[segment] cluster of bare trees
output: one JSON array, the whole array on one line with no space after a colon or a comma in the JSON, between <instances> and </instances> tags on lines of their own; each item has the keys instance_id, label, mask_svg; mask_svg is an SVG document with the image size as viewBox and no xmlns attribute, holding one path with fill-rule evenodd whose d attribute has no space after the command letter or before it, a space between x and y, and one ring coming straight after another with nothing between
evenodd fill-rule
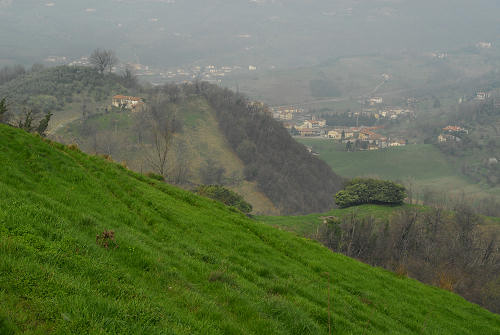
<instances>
[{"instance_id":1,"label":"cluster of bare trees","mask_svg":"<svg viewBox=\"0 0 500 335\"><path fill-rule=\"evenodd\" d=\"M145 159L149 166L157 173L165 177L167 174L168 160L175 134L182 131L182 124L177 117L177 106L169 102L169 99L157 93L151 100L141 113L136 116L135 129L140 145L142 146ZM176 170L176 179L184 179L187 172L182 167ZM176 147L175 150L182 150L182 147Z\"/></svg>"},{"instance_id":2,"label":"cluster of bare trees","mask_svg":"<svg viewBox=\"0 0 500 335\"><path fill-rule=\"evenodd\" d=\"M358 216L355 211L343 218L326 218L323 224L318 228L315 238L331 249L375 266L381 266L404 275L408 275L423 282L456 292L466 298L496 312L500 312L500 260L499 241L497 235L486 227L481 217L477 215L466 205L456 206L456 211L452 212L437 208L426 211L419 209L404 209L399 211L386 221L381 221L374 218Z\"/></svg>"},{"instance_id":3,"label":"cluster of bare trees","mask_svg":"<svg viewBox=\"0 0 500 335\"><path fill-rule=\"evenodd\" d=\"M15 126L28 132L35 132L44 137L46 136L46 132L48 128L49 123L53 114L50 112L46 113L45 116L41 117L32 111L27 109L22 116L20 116L16 123L10 125ZM0 123L10 124L9 121L10 117L6 98L2 98L0 101ZM34 125L36 121L38 121L38 125Z\"/></svg>"}]
</instances>

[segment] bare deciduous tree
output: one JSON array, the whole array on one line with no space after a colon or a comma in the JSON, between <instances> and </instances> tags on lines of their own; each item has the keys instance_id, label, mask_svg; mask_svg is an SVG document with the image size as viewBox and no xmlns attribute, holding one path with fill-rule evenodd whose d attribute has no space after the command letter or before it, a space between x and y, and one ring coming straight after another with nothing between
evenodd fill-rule
<instances>
[{"instance_id":1,"label":"bare deciduous tree","mask_svg":"<svg viewBox=\"0 0 500 335\"><path fill-rule=\"evenodd\" d=\"M111 72L112 68L118 63L118 59L115 54L114 51L110 50L101 49L97 48L99 49L94 50L91 55L89 59L90 63L101 73L107 70Z\"/></svg>"},{"instance_id":2,"label":"bare deciduous tree","mask_svg":"<svg viewBox=\"0 0 500 335\"><path fill-rule=\"evenodd\" d=\"M124 86L128 88L134 88L138 86L138 80L134 70L130 65L127 65L121 76Z\"/></svg>"},{"instance_id":3,"label":"bare deciduous tree","mask_svg":"<svg viewBox=\"0 0 500 335\"><path fill-rule=\"evenodd\" d=\"M145 158L149 165L158 173L165 177L167 170L167 166L168 154L170 150L173 137L176 132L180 131L181 127L176 117L176 108L165 100L157 96L145 109L141 116L136 120L143 123L135 128L142 129L139 133L139 141L144 150ZM152 144L150 145L145 145L144 140Z\"/></svg>"},{"instance_id":4,"label":"bare deciduous tree","mask_svg":"<svg viewBox=\"0 0 500 335\"><path fill-rule=\"evenodd\" d=\"M172 151L171 160L174 161L170 164L169 173L169 181L174 184L182 185L187 183L191 172L190 167L190 157L189 148L186 142L176 139L172 143Z\"/></svg>"}]
</instances>

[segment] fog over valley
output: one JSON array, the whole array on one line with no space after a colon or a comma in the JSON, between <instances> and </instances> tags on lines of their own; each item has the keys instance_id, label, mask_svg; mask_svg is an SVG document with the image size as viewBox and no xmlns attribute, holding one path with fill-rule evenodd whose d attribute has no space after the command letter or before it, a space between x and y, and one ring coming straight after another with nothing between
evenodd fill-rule
<instances>
[{"instance_id":1,"label":"fog over valley","mask_svg":"<svg viewBox=\"0 0 500 335\"><path fill-rule=\"evenodd\" d=\"M500 335L500 0L0 0L0 334L171 334L230 335L435 334Z\"/></svg>"},{"instance_id":2,"label":"fog over valley","mask_svg":"<svg viewBox=\"0 0 500 335\"><path fill-rule=\"evenodd\" d=\"M83 56L97 46L112 48L126 61L156 66L217 65L242 65L253 64L262 68L314 65L326 60L342 56L379 53L391 53L458 49L474 45L480 41L499 41L499 18L500 2L493 0L421 1L399 0L352 1L348 0L335 1L321 0L300 1L190 0L143 1L123 0L76 1L2 0L0 4L0 36L2 43L0 62L5 64L22 61L27 64L52 56L75 58Z\"/></svg>"}]
</instances>

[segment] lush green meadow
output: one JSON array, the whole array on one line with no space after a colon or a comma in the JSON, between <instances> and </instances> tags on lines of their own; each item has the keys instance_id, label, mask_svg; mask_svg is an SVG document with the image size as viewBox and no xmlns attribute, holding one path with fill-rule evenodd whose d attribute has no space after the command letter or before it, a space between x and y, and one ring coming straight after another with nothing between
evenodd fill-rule
<instances>
[{"instance_id":1,"label":"lush green meadow","mask_svg":"<svg viewBox=\"0 0 500 335\"><path fill-rule=\"evenodd\" d=\"M449 293L333 253L316 243L252 220L233 209L132 172L122 166L96 156L87 156L75 148L48 142L18 130L0 124L0 333L57 334L328 334L328 273L332 274L332 334L499 334L500 317ZM96 236L106 230L113 230L117 247L104 248L96 242Z\"/></svg>"},{"instance_id":2,"label":"lush green meadow","mask_svg":"<svg viewBox=\"0 0 500 335\"><path fill-rule=\"evenodd\" d=\"M335 172L344 177L350 178L366 176L387 179L407 184L411 183L419 190L427 188L442 192L447 192L457 194L464 192L467 196L474 196L483 197L489 195L500 195L499 187L492 188L472 182L461 174L457 166L436 148L430 144L420 144L388 148L375 151L365 151L349 152L345 151L345 146L326 139L307 139L299 138L298 141L311 147L320 154L320 158L329 164Z\"/></svg>"},{"instance_id":3,"label":"lush green meadow","mask_svg":"<svg viewBox=\"0 0 500 335\"><path fill-rule=\"evenodd\" d=\"M299 139L300 142L310 146L320 153L320 157L324 160L337 172L341 175L346 177L367 176L378 176L385 179L396 179L403 180L409 178L413 178L417 180L429 180L458 175L454 168L439 151L433 145L412 145L401 147L395 147L374 151L363 151L349 152L345 151L345 145L336 143L332 140L320 139Z\"/></svg>"}]
</instances>

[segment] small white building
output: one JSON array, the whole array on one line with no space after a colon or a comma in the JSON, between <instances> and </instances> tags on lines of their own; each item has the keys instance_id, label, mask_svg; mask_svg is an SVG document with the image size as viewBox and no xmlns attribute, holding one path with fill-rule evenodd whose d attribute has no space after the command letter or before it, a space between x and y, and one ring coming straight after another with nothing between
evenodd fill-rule
<instances>
[{"instance_id":1,"label":"small white building","mask_svg":"<svg viewBox=\"0 0 500 335\"><path fill-rule=\"evenodd\" d=\"M119 95L115 95L112 99L112 104L114 107L130 109L134 109L138 106L144 103L142 98L129 96Z\"/></svg>"},{"instance_id":2,"label":"small white building","mask_svg":"<svg viewBox=\"0 0 500 335\"><path fill-rule=\"evenodd\" d=\"M476 95L475 99L479 101L483 101L487 99L488 97L489 99L489 94L485 92L481 91L479 92L477 92Z\"/></svg>"},{"instance_id":3,"label":"small white building","mask_svg":"<svg viewBox=\"0 0 500 335\"><path fill-rule=\"evenodd\" d=\"M490 42L485 42L483 41L478 43L475 45L479 48L486 49L490 49L492 47L492 43Z\"/></svg>"},{"instance_id":4,"label":"small white building","mask_svg":"<svg viewBox=\"0 0 500 335\"><path fill-rule=\"evenodd\" d=\"M328 138L336 140L340 140L342 137L342 132L337 130L332 130L328 132Z\"/></svg>"},{"instance_id":5,"label":"small white building","mask_svg":"<svg viewBox=\"0 0 500 335\"><path fill-rule=\"evenodd\" d=\"M369 105L371 105L382 104L383 102L383 98L381 97L373 97L369 99L368 100Z\"/></svg>"}]
</instances>

